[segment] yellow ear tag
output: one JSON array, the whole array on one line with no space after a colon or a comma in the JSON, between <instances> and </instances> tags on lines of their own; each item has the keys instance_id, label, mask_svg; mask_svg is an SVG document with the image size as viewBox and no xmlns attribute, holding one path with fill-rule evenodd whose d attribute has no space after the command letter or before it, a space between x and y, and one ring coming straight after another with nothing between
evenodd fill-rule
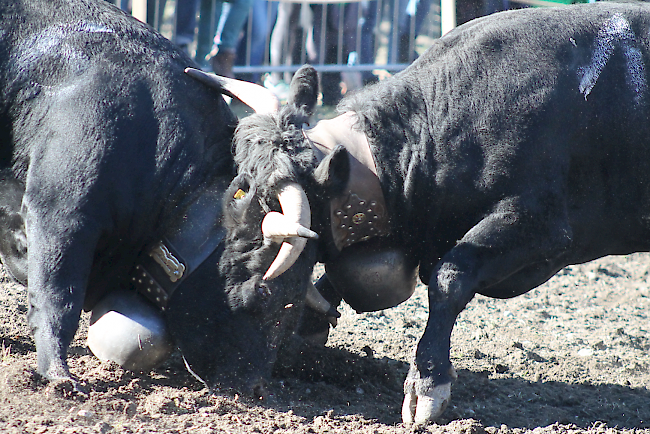
<instances>
[{"instance_id":1,"label":"yellow ear tag","mask_svg":"<svg viewBox=\"0 0 650 434\"><path fill-rule=\"evenodd\" d=\"M234 199L242 199L246 194L247 193L240 189L238 189L236 193L233 195Z\"/></svg>"}]
</instances>

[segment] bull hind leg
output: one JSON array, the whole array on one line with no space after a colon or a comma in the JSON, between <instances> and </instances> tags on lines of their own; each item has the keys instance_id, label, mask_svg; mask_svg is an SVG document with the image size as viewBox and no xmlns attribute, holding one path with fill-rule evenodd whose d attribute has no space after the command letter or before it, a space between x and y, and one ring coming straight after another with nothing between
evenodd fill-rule
<instances>
[{"instance_id":1,"label":"bull hind leg","mask_svg":"<svg viewBox=\"0 0 650 434\"><path fill-rule=\"evenodd\" d=\"M84 214L78 200L66 202L71 196L61 192L62 204L43 203L42 198L56 197L56 193L45 194L42 189L30 195L29 179L23 204L25 210L28 246L28 320L37 349L37 372L48 380L61 381L72 384L75 392L85 392L76 379L70 374L66 360L68 348L76 332L85 296L87 283L100 230ZM57 190L64 188L51 186Z\"/></svg>"},{"instance_id":2,"label":"bull hind leg","mask_svg":"<svg viewBox=\"0 0 650 434\"><path fill-rule=\"evenodd\" d=\"M519 294L511 285L514 281L530 289L534 283L541 280L539 272L517 274L522 270L547 261L558 263L571 244L571 229L566 219L565 207L560 197L549 193L544 196L544 201L537 201L533 198L513 198L502 201L493 212L468 231L455 247L445 254L432 274L429 284L429 319L423 335L419 343L404 386L405 396L403 411L404 423L424 424L438 417L444 410L450 398L450 383L455 377L455 372L449 359L451 333L457 316L476 293L487 293L490 287L494 291L511 291L508 296ZM542 213L530 208L530 203L556 204L554 208L546 207ZM508 283L508 276L518 276Z\"/></svg>"},{"instance_id":3,"label":"bull hind leg","mask_svg":"<svg viewBox=\"0 0 650 434\"><path fill-rule=\"evenodd\" d=\"M10 170L0 171L0 260L4 265L9 274L16 280L25 285L27 284L27 239L25 231L25 224L21 209L24 187L22 183L14 177Z\"/></svg>"}]
</instances>

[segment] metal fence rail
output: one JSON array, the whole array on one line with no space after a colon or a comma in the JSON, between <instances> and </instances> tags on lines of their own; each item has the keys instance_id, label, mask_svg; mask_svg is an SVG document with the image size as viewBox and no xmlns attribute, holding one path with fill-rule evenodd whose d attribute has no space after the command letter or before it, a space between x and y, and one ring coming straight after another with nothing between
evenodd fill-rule
<instances>
[{"instance_id":1,"label":"metal fence rail","mask_svg":"<svg viewBox=\"0 0 650 434\"><path fill-rule=\"evenodd\" d=\"M366 72L380 69L398 71L404 68L436 38L441 34L440 1L422 0L292 0L276 1L256 0L242 31L243 37L239 47L240 59L233 71L238 74L289 73L294 72L303 64L309 62L322 72ZM111 0L119 6L129 7L132 14L137 18L148 23L172 40L176 41L176 0ZM260 39L256 33L256 13L260 13L260 3L265 7L266 31L262 41L264 45L262 58L255 59L255 41ZM215 35L217 22L213 17L198 17L198 19L212 19L211 33ZM207 66L202 58L196 58L200 65ZM414 20L416 12L424 16ZM191 53L197 49L193 45Z\"/></svg>"},{"instance_id":2,"label":"metal fence rail","mask_svg":"<svg viewBox=\"0 0 650 434\"><path fill-rule=\"evenodd\" d=\"M275 82L286 79L304 63L310 63L323 73L342 73L369 77L370 71L383 70L395 72L406 67L436 39L456 26L456 0L286 0L278 1L254 0L248 19L242 30L243 35L238 50L238 60L233 70L237 74L249 74L255 79L268 72ZM108 0L123 8L129 8L135 17L150 24L171 40L176 41L176 27L177 8L181 1L196 2L196 13L212 9L220 0ZM594 0L509 0L523 6L548 6ZM210 69L204 58L206 49L198 49L197 37L189 52L197 53L196 61L205 68ZM209 20L209 38L216 34L219 18L212 16L198 16L196 21Z\"/></svg>"}]
</instances>

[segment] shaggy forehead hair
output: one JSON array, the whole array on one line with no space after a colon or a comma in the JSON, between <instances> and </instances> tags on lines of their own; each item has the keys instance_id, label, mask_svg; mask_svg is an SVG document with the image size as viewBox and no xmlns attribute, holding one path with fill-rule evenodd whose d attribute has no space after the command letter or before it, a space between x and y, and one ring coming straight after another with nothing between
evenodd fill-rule
<instances>
[{"instance_id":1,"label":"shaggy forehead hair","mask_svg":"<svg viewBox=\"0 0 650 434\"><path fill-rule=\"evenodd\" d=\"M250 175L261 189L263 194L270 194L285 182L299 182L313 169L315 161L313 152L310 145L306 141L302 131L302 125L308 122L309 114L302 108L289 104L281 109L278 114L254 114L243 119L237 128L234 139L235 153L235 161L238 167L238 172Z\"/></svg>"}]
</instances>

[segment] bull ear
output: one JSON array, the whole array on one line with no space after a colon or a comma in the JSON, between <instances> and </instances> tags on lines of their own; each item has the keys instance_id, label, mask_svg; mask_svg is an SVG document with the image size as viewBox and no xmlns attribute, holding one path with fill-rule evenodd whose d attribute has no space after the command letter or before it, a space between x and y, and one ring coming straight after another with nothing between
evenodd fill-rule
<instances>
[{"instance_id":1,"label":"bull ear","mask_svg":"<svg viewBox=\"0 0 650 434\"><path fill-rule=\"evenodd\" d=\"M341 145L337 145L332 152L325 157L314 171L313 176L316 183L325 190L327 196L332 197L342 194L348 183L350 163L348 151Z\"/></svg>"},{"instance_id":2,"label":"bull ear","mask_svg":"<svg viewBox=\"0 0 650 434\"><path fill-rule=\"evenodd\" d=\"M249 208L251 201L255 196L256 187L253 179L245 174L241 174L233 179L224 196L224 218L226 227L241 225L245 218L246 212Z\"/></svg>"},{"instance_id":3,"label":"bull ear","mask_svg":"<svg viewBox=\"0 0 650 434\"><path fill-rule=\"evenodd\" d=\"M318 78L316 70L310 65L304 65L295 73L291 81L288 99L288 104L292 104L307 111L309 115L312 115L316 106L319 91L318 86Z\"/></svg>"}]
</instances>

